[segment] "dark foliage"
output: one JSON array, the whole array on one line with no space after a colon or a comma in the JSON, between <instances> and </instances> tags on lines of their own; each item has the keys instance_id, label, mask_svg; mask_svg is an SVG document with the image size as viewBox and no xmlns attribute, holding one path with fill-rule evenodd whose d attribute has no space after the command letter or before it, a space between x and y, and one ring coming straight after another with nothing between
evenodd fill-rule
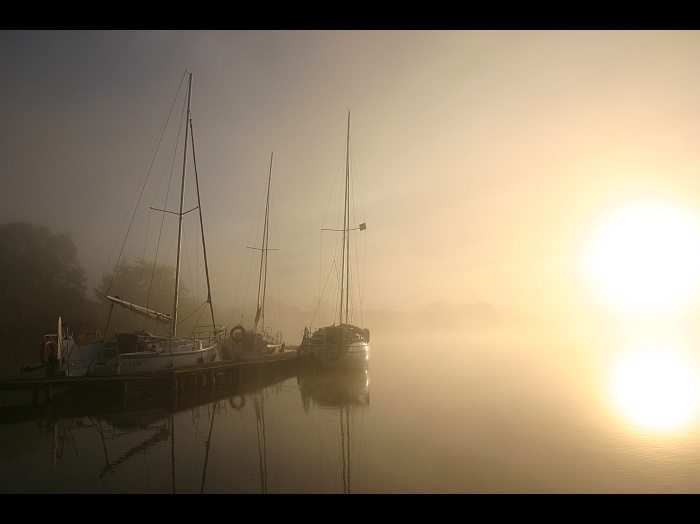
<instances>
[{"instance_id":1,"label":"dark foliage","mask_svg":"<svg viewBox=\"0 0 700 524\"><path fill-rule=\"evenodd\" d=\"M142 258L138 258L132 263L121 261L113 274L104 274L98 287L93 290L96 297L103 305L105 312L113 304L105 298L105 294L118 297L124 300L165 313L171 314L173 309L175 272L173 267L146 261ZM109 332L118 332L128 330L144 330L158 333L158 327L153 325L152 321L139 316L117 305L114 309L110 321ZM181 282L179 293L179 309L182 315L190 313L194 307L191 303L189 289ZM159 329L168 330L164 325Z\"/></svg>"},{"instance_id":2,"label":"dark foliage","mask_svg":"<svg viewBox=\"0 0 700 524\"><path fill-rule=\"evenodd\" d=\"M0 224L0 378L10 375L22 365L34 365L39 363L39 353L44 334L57 332L58 317L67 323L74 334L99 331L104 337L127 330L167 331L169 327L155 324L105 300L105 293L167 313L173 311L175 269L169 266L151 263L139 258L132 263L121 261L113 275L105 274L98 288L93 290L96 301L86 297L87 286L85 274L77 259L77 249L69 233L55 234L48 227L22 222ZM188 329L201 319L206 323L210 311L201 304L195 304L188 288L182 282L180 287L178 329Z\"/></svg>"},{"instance_id":3,"label":"dark foliage","mask_svg":"<svg viewBox=\"0 0 700 524\"><path fill-rule=\"evenodd\" d=\"M25 356L30 360L34 357L38 358L38 349L43 340L43 333L56 332L58 315L71 319L76 328L81 322L88 329L98 322L98 304L86 298L86 280L83 269L77 261L77 250L70 234L55 234L49 228L24 222L16 222L0 225L0 359L0 365L13 357Z\"/></svg>"}]
</instances>

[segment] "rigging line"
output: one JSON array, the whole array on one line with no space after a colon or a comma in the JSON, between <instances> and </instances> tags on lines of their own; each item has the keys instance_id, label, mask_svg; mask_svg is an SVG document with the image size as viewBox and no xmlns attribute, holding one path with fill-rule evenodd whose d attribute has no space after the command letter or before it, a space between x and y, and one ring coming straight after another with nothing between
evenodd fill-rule
<instances>
[{"instance_id":1,"label":"rigging line","mask_svg":"<svg viewBox=\"0 0 700 524\"><path fill-rule=\"evenodd\" d=\"M158 228L158 239L153 259L153 266L151 272L151 276L147 294L146 305L150 303L151 294L155 277L156 265L158 261L158 254L160 250L161 242L163 235L166 211L168 203L174 170L175 160L177 153L177 145L181 131L181 125L178 134L178 140L173 148L172 155L172 159L170 165L170 175L168 178L167 188L165 194L165 198L161 209L153 208L155 197L151 202L152 205L150 209L160 211L160 224ZM144 236L143 258L147 261L146 254L146 248L148 241L148 224L150 224L150 213L146 232ZM158 284L162 281L162 272L160 273Z\"/></svg>"},{"instance_id":2,"label":"rigging line","mask_svg":"<svg viewBox=\"0 0 700 524\"><path fill-rule=\"evenodd\" d=\"M340 186L339 182L342 173L344 180L345 171L344 167L347 160L347 138L344 137L340 154L338 158L338 163L336 168L336 172L326 204L322 220L322 225L326 223L332 202L336 203L340 200L336 198L336 185ZM319 291L321 288L321 280L323 272L323 232L324 228L322 226L319 236L320 249L319 250ZM340 222L339 216L342 208L339 205L336 211L335 224ZM333 253L335 254L338 248L338 235L335 235L335 246ZM320 298L324 297L321 293Z\"/></svg>"},{"instance_id":3,"label":"rigging line","mask_svg":"<svg viewBox=\"0 0 700 524\"><path fill-rule=\"evenodd\" d=\"M177 230L173 230L172 234L170 238L170 243L168 249L164 258L164 262L158 265L157 260L154 260L154 266L159 267L159 272L156 284L156 288L160 288L168 277L169 270L173 270L174 273L175 268L167 264L167 260L171 257L171 253L172 253L175 247L177 235Z\"/></svg>"},{"instance_id":4,"label":"rigging line","mask_svg":"<svg viewBox=\"0 0 700 524\"><path fill-rule=\"evenodd\" d=\"M198 255L195 255L195 264L190 263L190 259L187 236L183 234L182 241L182 252L183 250L182 258L188 262L186 264L189 283L192 303L195 303L199 301L198 280L199 271L198 267L199 259ZM207 300L203 303L211 305L211 294L209 290L207 297ZM195 265L195 276L192 275L192 266ZM185 290L181 290L181 295L186 295ZM213 320L213 309L212 311L212 322ZM199 246L199 242L197 241L197 247ZM197 231L197 236L200 234ZM177 324L180 325L181 321Z\"/></svg>"},{"instance_id":5,"label":"rigging line","mask_svg":"<svg viewBox=\"0 0 700 524\"><path fill-rule=\"evenodd\" d=\"M108 473L114 472L119 465L126 462L134 456L144 453L149 449L159 442L165 440L168 435L167 427L163 426L154 430L155 432L152 436L138 445L131 448L119 457L111 464L101 470L100 477L104 476Z\"/></svg>"},{"instance_id":6,"label":"rigging line","mask_svg":"<svg viewBox=\"0 0 700 524\"><path fill-rule=\"evenodd\" d=\"M172 413L170 414L171 432L171 463L172 485L172 490L173 494L176 494L176 476L175 441L175 437L174 414Z\"/></svg>"},{"instance_id":7,"label":"rigging line","mask_svg":"<svg viewBox=\"0 0 700 524\"><path fill-rule=\"evenodd\" d=\"M104 431L101 423L97 423L93 420L93 425L96 427L101 439L105 460L105 466L109 466L110 462L109 455L106 443L106 439Z\"/></svg>"},{"instance_id":8,"label":"rigging line","mask_svg":"<svg viewBox=\"0 0 700 524\"><path fill-rule=\"evenodd\" d=\"M66 424L64 424L65 430L66 430L66 434L67 442L72 445L71 446L76 456L78 456L78 451L74 436L72 430L70 426Z\"/></svg>"},{"instance_id":9,"label":"rigging line","mask_svg":"<svg viewBox=\"0 0 700 524\"><path fill-rule=\"evenodd\" d=\"M260 282L263 276L266 278L267 271L266 266L267 266L265 258L257 266L255 255L248 256L248 250L261 251L261 256L266 256L265 249L267 242L264 235L265 229L265 222L268 222L267 218L268 208L272 208L271 193L271 189L269 189L269 181L271 177L271 163L270 165L270 172L267 177L268 183L266 183L262 198L256 209L256 215L249 233L246 247L242 257L243 261L236 290L231 316L233 319L237 307L239 291L241 287L245 285L243 293L243 297L240 306L242 310L240 323L243 324L243 319L245 312L249 310L248 305L248 297L254 282L253 274L255 270L262 270L258 275L258 302L255 307L260 308ZM263 245L259 248L255 246L261 229L263 233ZM243 279L244 270L247 270L247 278ZM263 268L266 273L261 273ZM255 332L255 327L251 329Z\"/></svg>"},{"instance_id":10,"label":"rigging line","mask_svg":"<svg viewBox=\"0 0 700 524\"><path fill-rule=\"evenodd\" d=\"M253 248L247 245L241 254L241 269L234 297L234 304L232 308L231 318L234 319L236 307L241 307L240 324L243 325L243 319L248 307L248 295L253 282L253 273L255 266L255 256L248 256L248 250ZM260 220L260 216L258 214L250 231L247 243L248 244L254 244ZM239 292L242 292L242 296L240 306L238 306ZM246 270L247 278L242 277ZM260 212L260 207L258 207L258 213Z\"/></svg>"},{"instance_id":11,"label":"rigging line","mask_svg":"<svg viewBox=\"0 0 700 524\"><path fill-rule=\"evenodd\" d=\"M199 233L201 237L204 261L204 266L207 284L207 302L210 306L212 321L212 326L216 326L212 301L206 247L205 235L204 231L202 209L200 195L198 172L196 159L195 148L194 134L192 118L190 118L190 131L192 143L192 151L193 165L195 177L195 183L197 198L197 205L199 212L199 220L200 228ZM199 261L197 258L197 264Z\"/></svg>"},{"instance_id":12,"label":"rigging line","mask_svg":"<svg viewBox=\"0 0 700 524\"><path fill-rule=\"evenodd\" d=\"M107 273L107 266L112 258L120 237L121 237L126 223L129 218L129 212L133 209L127 230L124 235L124 239L117 258L112 275L105 294L108 294L116 274L117 269L125 248L126 242L133 225L134 219L151 172L166 130L174 107L183 86L185 76L184 74L178 87L174 98L163 126L158 140L151 154L149 165L142 175L142 183L140 186L140 192L138 186L132 200L129 209L128 209L116 240L106 264L104 273Z\"/></svg>"},{"instance_id":13,"label":"rigging line","mask_svg":"<svg viewBox=\"0 0 700 524\"><path fill-rule=\"evenodd\" d=\"M335 195L336 184L340 186L338 182L342 176L343 182L345 177L345 167L347 155L347 148L346 139L344 139L343 144L336 169L336 174L334 178L324 212L322 223L325 223L332 202L336 204L339 200ZM337 210L338 214L335 219L336 224L340 223L339 215L341 210L340 205Z\"/></svg>"},{"instance_id":14,"label":"rigging line","mask_svg":"<svg viewBox=\"0 0 700 524\"><path fill-rule=\"evenodd\" d=\"M353 217L358 215L355 213L354 206L356 201L359 201L361 211L360 216L363 223L365 215L359 182L359 178L356 173L357 171L356 164L353 151L350 145L350 161L352 166L351 173L355 173L355 175L350 177L350 181L354 187L351 192L352 198L351 200L353 205ZM358 196L356 199L354 196L356 193Z\"/></svg>"},{"instance_id":15,"label":"rigging line","mask_svg":"<svg viewBox=\"0 0 700 524\"><path fill-rule=\"evenodd\" d=\"M147 304L150 302L151 293L152 293L155 274L156 264L158 260L158 254L160 251L161 241L163 237L164 226L168 203L175 171L176 159L178 155L180 140L183 134L183 122L186 118L187 110L187 98L183 103L180 116L177 137L172 152L170 164L170 174L167 180L167 184L166 188L165 197L162 209L150 208L161 212L161 218L158 238L154 255L154 264L151 277L151 281L148 289ZM164 265L167 265L167 258L171 252L173 239L171 245L167 252ZM184 126L184 133L188 133L187 125L185 121ZM159 278L158 285L162 282L163 271ZM186 147L187 142L185 139L185 147ZM143 240L145 245L146 239Z\"/></svg>"},{"instance_id":16,"label":"rigging line","mask_svg":"<svg viewBox=\"0 0 700 524\"><path fill-rule=\"evenodd\" d=\"M361 320L362 319L364 287L366 279L361 277L360 270L361 266L359 262L358 245L357 235L353 235L354 261L354 266L352 286L348 282L348 290L359 288L354 295L350 295L352 316L355 316L357 310L359 310ZM366 262L366 235L364 238L365 247L362 251L364 259L363 264ZM355 299L357 299L357 307L355 307ZM362 324L362 320L359 323Z\"/></svg>"},{"instance_id":17,"label":"rigging line","mask_svg":"<svg viewBox=\"0 0 700 524\"><path fill-rule=\"evenodd\" d=\"M351 449L350 430L351 430L350 423L349 412L350 408L346 406L346 414L347 436L347 456L348 460L347 471L347 479L348 493L352 492L351 491L351 472L352 462L350 453Z\"/></svg>"},{"instance_id":18,"label":"rigging line","mask_svg":"<svg viewBox=\"0 0 700 524\"><path fill-rule=\"evenodd\" d=\"M255 396L255 408L257 421L256 425L259 457L259 462L261 486L261 491L263 494L267 493L267 479L266 456L265 428L264 405L264 399L261 399L259 403L257 393Z\"/></svg>"},{"instance_id":19,"label":"rigging line","mask_svg":"<svg viewBox=\"0 0 700 524\"><path fill-rule=\"evenodd\" d=\"M341 447L343 474L344 494L350 494L350 469L351 465L350 452L350 433L349 408L340 407L341 440ZM345 415L345 419L343 422L343 413Z\"/></svg>"},{"instance_id":20,"label":"rigging line","mask_svg":"<svg viewBox=\"0 0 700 524\"><path fill-rule=\"evenodd\" d=\"M149 465L146 454L144 452L142 455L143 462L143 466L145 470L146 483L148 487L148 491L150 492L151 491L150 484L150 472Z\"/></svg>"},{"instance_id":21,"label":"rigging line","mask_svg":"<svg viewBox=\"0 0 700 524\"><path fill-rule=\"evenodd\" d=\"M279 245L279 238L277 234L277 222L273 191L271 184L272 158L273 154L271 152L270 169L268 179L266 201L265 223L264 228L265 238L264 246L265 250L264 261L264 286L261 312L262 326L261 331L266 331L265 320L266 301L269 269L268 258L268 252L278 248L269 248L270 225L272 226L273 232L274 245ZM273 324L278 326L278 333L282 334L279 328L281 325L281 292L279 264L279 257L276 258L277 266L276 274L277 282L276 288L277 294L277 306Z\"/></svg>"},{"instance_id":22,"label":"rigging line","mask_svg":"<svg viewBox=\"0 0 700 524\"><path fill-rule=\"evenodd\" d=\"M365 222L365 215L362 200L359 179L356 174L357 170L351 139L349 137L348 142L348 157L353 169L349 171L355 175L348 178L352 186L350 193L351 197L353 224ZM359 311L360 325L363 325L363 304L364 288L366 279L360 272L360 268L358 252L358 245L357 234L353 234L353 245L355 252L355 266L353 286L348 281L348 293L351 300L357 298ZM359 220L356 219L357 213L355 209L355 205L358 200L361 212ZM366 235L364 239L365 248L363 250L363 265L366 260ZM357 286L357 292L356 297L350 295L350 289L355 289ZM355 307L351 314L356 315ZM357 193L357 198L354 197Z\"/></svg>"},{"instance_id":23,"label":"rigging line","mask_svg":"<svg viewBox=\"0 0 700 524\"><path fill-rule=\"evenodd\" d=\"M332 276L332 270L330 270L322 289L321 293L317 302L315 310L311 320L310 327L313 326L314 319L316 318L316 314L318 313L320 308L322 304L324 294L331 276ZM335 266L335 260L333 264Z\"/></svg>"},{"instance_id":24,"label":"rigging line","mask_svg":"<svg viewBox=\"0 0 700 524\"><path fill-rule=\"evenodd\" d=\"M276 324L280 329L280 335L281 333L282 320L281 305L282 299L281 290L280 271L280 267L279 262L280 258L279 255L276 259L277 268L276 272L277 284L277 301L276 316L275 320ZM276 245L280 245L279 244L276 226L277 221L275 217L273 221L275 225L274 231L275 243ZM274 217L275 213L275 209L274 205L271 205L271 210Z\"/></svg>"},{"instance_id":25,"label":"rigging line","mask_svg":"<svg viewBox=\"0 0 700 524\"><path fill-rule=\"evenodd\" d=\"M248 274L242 300L241 307L243 310L247 309L248 300L249 292L251 289L253 281L254 263L254 258L250 256L250 260L245 254L244 256L244 261L249 260L247 267L248 269L247 274ZM244 311L242 311L241 316L242 318L244 315Z\"/></svg>"},{"instance_id":26,"label":"rigging line","mask_svg":"<svg viewBox=\"0 0 700 524\"><path fill-rule=\"evenodd\" d=\"M185 197L187 162L189 131L188 127L191 116L192 78L192 73L188 72L187 111L185 126L183 153L182 178L180 186L180 191L178 219L178 238L175 271L175 289L173 301L173 321L171 327L171 333L174 338L176 331L178 311L178 305L180 284L179 277L181 261L181 245L183 226L183 217Z\"/></svg>"},{"instance_id":27,"label":"rigging line","mask_svg":"<svg viewBox=\"0 0 700 524\"><path fill-rule=\"evenodd\" d=\"M354 276L352 289L357 289L357 295L360 311L362 310L362 298L364 287L364 283L365 279L363 274L361 274L358 252L358 234L354 233L352 237L353 241L355 269L353 272L353 276ZM353 200L353 217L357 216L354 209L354 198ZM362 252L366 255L366 249ZM366 246L366 235L364 239ZM351 289L349 285L348 289ZM354 296L349 298L355 298ZM356 219L355 223L357 223Z\"/></svg>"},{"instance_id":28,"label":"rigging line","mask_svg":"<svg viewBox=\"0 0 700 524\"><path fill-rule=\"evenodd\" d=\"M206 451L202 475L202 479L200 491L200 495L204 493L204 489L209 455L210 450L214 424L214 421L216 413L216 409L214 408L211 414L211 420L208 437L205 443L205 447Z\"/></svg>"},{"instance_id":29,"label":"rigging line","mask_svg":"<svg viewBox=\"0 0 700 524\"><path fill-rule=\"evenodd\" d=\"M214 323L211 327L211 332L206 333L200 332L198 337L198 330L204 328L204 326L200 324L201 319L205 312L205 308L206 302L202 302L195 310L182 320L178 322L178 327L182 325L185 321L199 312L199 315L194 323L190 332L191 334L191 338L208 338L211 340L213 338L218 338L217 333L221 333L220 332Z\"/></svg>"},{"instance_id":30,"label":"rigging line","mask_svg":"<svg viewBox=\"0 0 700 524\"><path fill-rule=\"evenodd\" d=\"M239 275L234 292L234 298L229 318L231 319L231 323L235 325L235 315L239 293L243 280L243 273L245 264L243 262L240 266L240 270ZM241 324L242 322L243 313L241 311ZM243 257L245 259L245 253ZM243 302L245 303L245 299Z\"/></svg>"},{"instance_id":31,"label":"rigging line","mask_svg":"<svg viewBox=\"0 0 700 524\"><path fill-rule=\"evenodd\" d=\"M346 495L349 492L347 482L347 467L346 444L345 446L346 439L345 428L342 417L343 411L341 406L339 414L339 418L341 438L341 459L343 491Z\"/></svg>"},{"instance_id":32,"label":"rigging line","mask_svg":"<svg viewBox=\"0 0 700 524\"><path fill-rule=\"evenodd\" d=\"M349 221L349 195L350 171L349 154L350 132L350 114L348 111L347 153L346 159L345 194L343 231L342 268L339 316L339 323L343 323L343 299L345 299L345 321L347 324L348 316L349 292L344 296L346 283L349 291L349 274L350 270L348 257L349 257L349 243L350 228Z\"/></svg>"},{"instance_id":33,"label":"rigging line","mask_svg":"<svg viewBox=\"0 0 700 524\"><path fill-rule=\"evenodd\" d=\"M363 315L364 309L364 295L366 279L366 275L363 273L362 278L360 285L359 303L360 313L360 324L364 326L364 319ZM362 253L363 258L362 267L366 267L367 239L367 233L365 232L363 240L364 241L364 245Z\"/></svg>"},{"instance_id":34,"label":"rigging line","mask_svg":"<svg viewBox=\"0 0 700 524\"><path fill-rule=\"evenodd\" d=\"M261 249L260 269L259 273L258 282L257 305L256 314L253 326L253 332L257 331L258 323L260 319L260 315L262 315L262 326L264 331L264 310L266 290L268 251L268 243L269 235L268 231L269 223L269 211L271 179L273 160L273 152L271 152L270 163L267 186L265 210L263 228L263 235Z\"/></svg>"},{"instance_id":35,"label":"rigging line","mask_svg":"<svg viewBox=\"0 0 700 524\"><path fill-rule=\"evenodd\" d=\"M199 311L201 311L200 316L195 324L196 326L198 323L199 319L201 319L201 315L205 312L203 310L205 306L206 302L203 302L198 306L188 315L184 318L181 319L178 323L178 327L180 326L187 320L193 316Z\"/></svg>"},{"instance_id":36,"label":"rigging line","mask_svg":"<svg viewBox=\"0 0 700 524\"><path fill-rule=\"evenodd\" d=\"M158 211L160 218L160 225L158 228L158 240L153 258L153 264L146 300L147 307L149 305L154 281L161 241L163 235L165 218L168 206L168 202L171 191L172 180L174 175L175 161L177 156L179 140L182 132L182 113L181 111L179 127L176 137L178 138L173 144L171 152L168 156L169 160L162 172L150 204L149 209L153 211ZM146 223L146 229L143 240L142 257L144 261L149 259L146 252L150 236L151 213L148 213L148 219ZM162 204L158 208L155 201L160 193L159 188L163 185L163 181L168 170L168 165L170 174L167 178L165 194ZM162 280L162 270L159 275L158 285Z\"/></svg>"},{"instance_id":37,"label":"rigging line","mask_svg":"<svg viewBox=\"0 0 700 524\"><path fill-rule=\"evenodd\" d=\"M318 417L313 417L312 415L311 419L313 423L313 428L320 447L320 452L319 461L325 460L326 465L330 465L331 463L328 450L321 436L319 429L319 421ZM297 381L301 378L298 376ZM320 462L319 467L321 466Z\"/></svg>"}]
</instances>

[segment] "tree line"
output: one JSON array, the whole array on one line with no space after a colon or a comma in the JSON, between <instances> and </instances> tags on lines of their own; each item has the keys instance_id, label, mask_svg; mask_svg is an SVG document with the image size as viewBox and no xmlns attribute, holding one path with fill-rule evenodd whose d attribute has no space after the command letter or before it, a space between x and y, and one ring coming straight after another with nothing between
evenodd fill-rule
<instances>
[{"instance_id":1,"label":"tree line","mask_svg":"<svg viewBox=\"0 0 700 524\"><path fill-rule=\"evenodd\" d=\"M74 333L105 330L111 303L104 298L105 289L112 289L124 299L167 312L172 309L172 293L175 275L174 268L137 259L132 261L121 260L114 274L104 274L99 285L88 293L86 275L77 258L77 248L70 233L54 233L47 227L24 222L0 224L0 374L9 366L37 363L44 334L56 332L59 315ZM110 332L131 329L143 329L137 316L117 306L109 319ZM181 310L194 309L186 286L181 285Z\"/></svg>"}]
</instances>

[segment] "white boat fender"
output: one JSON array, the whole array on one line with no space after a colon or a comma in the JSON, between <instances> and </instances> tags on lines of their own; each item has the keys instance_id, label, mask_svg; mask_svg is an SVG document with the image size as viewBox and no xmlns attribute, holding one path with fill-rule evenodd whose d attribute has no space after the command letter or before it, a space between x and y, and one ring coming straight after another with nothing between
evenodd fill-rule
<instances>
[{"instance_id":1,"label":"white boat fender","mask_svg":"<svg viewBox=\"0 0 700 524\"><path fill-rule=\"evenodd\" d=\"M235 342L239 342L245 339L246 331L244 327L240 325L237 325L231 329L230 334L231 339Z\"/></svg>"}]
</instances>

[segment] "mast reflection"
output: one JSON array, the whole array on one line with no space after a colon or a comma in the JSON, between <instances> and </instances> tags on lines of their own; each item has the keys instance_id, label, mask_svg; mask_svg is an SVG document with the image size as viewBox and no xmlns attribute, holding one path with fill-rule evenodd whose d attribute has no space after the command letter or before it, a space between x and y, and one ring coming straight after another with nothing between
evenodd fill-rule
<instances>
[{"instance_id":1,"label":"mast reflection","mask_svg":"<svg viewBox=\"0 0 700 524\"><path fill-rule=\"evenodd\" d=\"M317 408L337 411L340 428L340 451L343 482L343 492L347 494L351 493L351 450L351 430L353 426L352 422L355 414L369 408L370 401L369 382L369 369L351 370L334 370L312 369L300 372L297 376L297 381L301 394L302 403L304 410L307 414L313 409Z\"/></svg>"}]
</instances>

